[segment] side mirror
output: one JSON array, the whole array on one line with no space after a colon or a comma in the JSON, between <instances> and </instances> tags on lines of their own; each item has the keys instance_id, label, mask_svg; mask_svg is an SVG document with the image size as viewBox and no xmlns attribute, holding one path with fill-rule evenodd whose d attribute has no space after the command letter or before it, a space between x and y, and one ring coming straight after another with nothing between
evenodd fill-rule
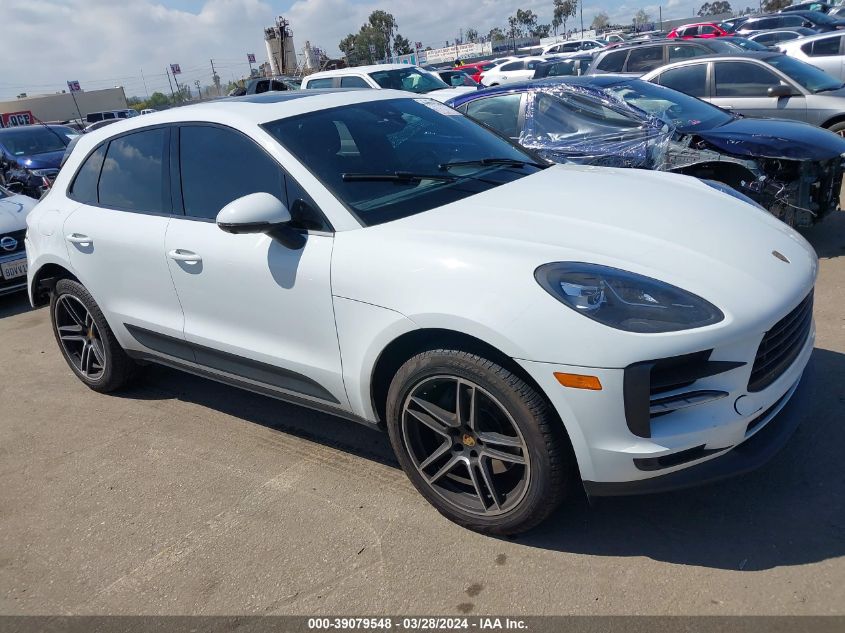
<instances>
[{"instance_id":1,"label":"side mirror","mask_svg":"<svg viewBox=\"0 0 845 633\"><path fill-rule=\"evenodd\" d=\"M793 96L793 90L788 86L781 84L767 88L767 95L770 97L779 98Z\"/></svg>"},{"instance_id":2,"label":"side mirror","mask_svg":"<svg viewBox=\"0 0 845 633\"><path fill-rule=\"evenodd\" d=\"M291 216L285 205L277 198L269 193L259 192L241 197L227 204L217 215L216 222L219 228L227 233L238 234L248 234L265 233L289 248L298 249L304 245L305 237L290 227Z\"/></svg>"}]
</instances>

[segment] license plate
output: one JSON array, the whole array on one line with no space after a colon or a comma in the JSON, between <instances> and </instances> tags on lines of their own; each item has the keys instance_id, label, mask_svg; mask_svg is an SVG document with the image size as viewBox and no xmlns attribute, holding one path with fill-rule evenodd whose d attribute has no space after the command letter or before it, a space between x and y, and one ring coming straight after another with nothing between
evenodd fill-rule
<instances>
[{"instance_id":1,"label":"license plate","mask_svg":"<svg viewBox=\"0 0 845 633\"><path fill-rule=\"evenodd\" d=\"M27 259L20 259L22 260L17 260L0 264L0 268L2 268L2 275L4 279L8 280L20 277L26 276L27 272Z\"/></svg>"}]
</instances>

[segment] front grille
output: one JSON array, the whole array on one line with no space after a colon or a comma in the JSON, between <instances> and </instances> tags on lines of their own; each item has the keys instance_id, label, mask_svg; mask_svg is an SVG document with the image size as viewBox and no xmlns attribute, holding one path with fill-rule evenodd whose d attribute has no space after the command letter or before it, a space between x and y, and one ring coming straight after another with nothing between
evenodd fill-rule
<instances>
[{"instance_id":1,"label":"front grille","mask_svg":"<svg viewBox=\"0 0 845 633\"><path fill-rule=\"evenodd\" d=\"M22 229L20 230L0 234L0 257L22 252L26 249L24 243L26 233L26 229ZM5 238L10 238L15 241L15 245L12 249L8 249L2 246L10 241Z\"/></svg>"},{"instance_id":2,"label":"front grille","mask_svg":"<svg viewBox=\"0 0 845 633\"><path fill-rule=\"evenodd\" d=\"M762 391L778 379L792 364L798 356L806 341L811 328L813 307L813 291L800 304L770 329L763 338L757 352L748 385L748 392L757 392Z\"/></svg>"}]
</instances>

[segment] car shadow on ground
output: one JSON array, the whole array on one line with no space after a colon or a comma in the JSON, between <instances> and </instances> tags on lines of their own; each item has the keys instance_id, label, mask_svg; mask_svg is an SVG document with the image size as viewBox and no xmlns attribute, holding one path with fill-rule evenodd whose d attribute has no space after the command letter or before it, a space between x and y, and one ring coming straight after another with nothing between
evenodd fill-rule
<instances>
[{"instance_id":1,"label":"car shadow on ground","mask_svg":"<svg viewBox=\"0 0 845 633\"><path fill-rule=\"evenodd\" d=\"M812 244L820 258L832 258L845 255L845 211L839 211L833 213L817 225L800 231L805 238Z\"/></svg>"},{"instance_id":2,"label":"car shadow on ground","mask_svg":"<svg viewBox=\"0 0 845 633\"><path fill-rule=\"evenodd\" d=\"M25 292L16 293L0 296L0 319L17 315L32 310Z\"/></svg>"},{"instance_id":3,"label":"car shadow on ground","mask_svg":"<svg viewBox=\"0 0 845 633\"><path fill-rule=\"evenodd\" d=\"M619 557L642 556L670 563L725 569L752 571L817 562L845 555L845 469L841 466L845 439L845 354L816 348L813 355L814 371L809 387L812 410L805 413L802 424L782 452L756 472L699 488L657 495L598 499L589 505L582 494L574 507L563 507L544 524L516 540L527 546L582 554Z\"/></svg>"},{"instance_id":4,"label":"car shadow on ground","mask_svg":"<svg viewBox=\"0 0 845 633\"><path fill-rule=\"evenodd\" d=\"M757 472L692 490L649 496L599 499L589 504L577 485L568 502L539 528L510 540L523 546L588 555L620 557L641 556L669 563L724 569L751 571L816 562L845 555L845 471L841 464L842 448L845 444L845 386L841 378L845 373L845 354L819 349L813 353L814 371L810 397L813 407L784 451ZM386 435L355 423L236 389L169 369L152 366L147 369L136 386L120 395L138 399L176 399L192 402L283 433L290 434L383 464L398 468Z\"/></svg>"}]
</instances>

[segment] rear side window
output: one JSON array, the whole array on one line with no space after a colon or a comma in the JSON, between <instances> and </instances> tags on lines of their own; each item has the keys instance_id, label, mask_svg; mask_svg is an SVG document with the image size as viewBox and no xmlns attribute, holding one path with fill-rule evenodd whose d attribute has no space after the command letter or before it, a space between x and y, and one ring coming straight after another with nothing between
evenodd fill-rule
<instances>
[{"instance_id":1,"label":"rear side window","mask_svg":"<svg viewBox=\"0 0 845 633\"><path fill-rule=\"evenodd\" d=\"M520 61L515 62L511 62L504 65L500 68L500 72L505 72L521 70L524 68L524 62Z\"/></svg>"},{"instance_id":2,"label":"rear side window","mask_svg":"<svg viewBox=\"0 0 845 633\"><path fill-rule=\"evenodd\" d=\"M103 144L86 159L77 174L68 193L71 198L82 203L96 205L98 201L97 187L103 162L105 156L106 144Z\"/></svg>"},{"instance_id":3,"label":"rear side window","mask_svg":"<svg viewBox=\"0 0 845 633\"><path fill-rule=\"evenodd\" d=\"M647 47L636 48L632 50L629 56L627 64L627 72L646 72L657 68L663 64L663 46Z\"/></svg>"},{"instance_id":4,"label":"rear side window","mask_svg":"<svg viewBox=\"0 0 845 633\"><path fill-rule=\"evenodd\" d=\"M628 51L616 51L608 54L597 64L597 69L610 73L622 71Z\"/></svg>"},{"instance_id":5,"label":"rear side window","mask_svg":"<svg viewBox=\"0 0 845 633\"><path fill-rule=\"evenodd\" d=\"M700 46L680 45L670 45L668 48L669 62L677 61L694 57L708 55L709 51Z\"/></svg>"},{"instance_id":6,"label":"rear side window","mask_svg":"<svg viewBox=\"0 0 845 633\"><path fill-rule=\"evenodd\" d=\"M661 74L658 80L659 84L695 97L706 97L706 64L702 63L669 70Z\"/></svg>"},{"instance_id":7,"label":"rear side window","mask_svg":"<svg viewBox=\"0 0 845 633\"><path fill-rule=\"evenodd\" d=\"M816 40L802 46L802 50L808 55L812 57L821 56L839 56L841 36L837 36Z\"/></svg>"},{"instance_id":8,"label":"rear side window","mask_svg":"<svg viewBox=\"0 0 845 633\"><path fill-rule=\"evenodd\" d=\"M159 213L170 212L169 196L165 184L165 180L168 163L165 159L165 141L168 137L168 129L160 128L135 133L116 138L109 143L99 181L98 191L99 203L104 206L133 211Z\"/></svg>"},{"instance_id":9,"label":"rear side window","mask_svg":"<svg viewBox=\"0 0 845 633\"><path fill-rule=\"evenodd\" d=\"M280 166L250 139L234 131L211 126L186 126L180 128L180 165L182 181L182 194L185 212L190 217L213 220L224 206L235 199L255 192L267 192L285 201L283 176Z\"/></svg>"},{"instance_id":10,"label":"rear side window","mask_svg":"<svg viewBox=\"0 0 845 633\"><path fill-rule=\"evenodd\" d=\"M756 97L767 96L769 88L780 84L779 78L765 68L754 64L742 62L720 62L715 64L715 97Z\"/></svg>"},{"instance_id":11,"label":"rear side window","mask_svg":"<svg viewBox=\"0 0 845 633\"><path fill-rule=\"evenodd\" d=\"M320 78L308 81L307 88L312 89L331 88L333 84L333 78Z\"/></svg>"},{"instance_id":12,"label":"rear side window","mask_svg":"<svg viewBox=\"0 0 845 633\"><path fill-rule=\"evenodd\" d=\"M363 78L355 76L349 76L341 78L340 86L343 88L369 88L371 87Z\"/></svg>"}]
</instances>

